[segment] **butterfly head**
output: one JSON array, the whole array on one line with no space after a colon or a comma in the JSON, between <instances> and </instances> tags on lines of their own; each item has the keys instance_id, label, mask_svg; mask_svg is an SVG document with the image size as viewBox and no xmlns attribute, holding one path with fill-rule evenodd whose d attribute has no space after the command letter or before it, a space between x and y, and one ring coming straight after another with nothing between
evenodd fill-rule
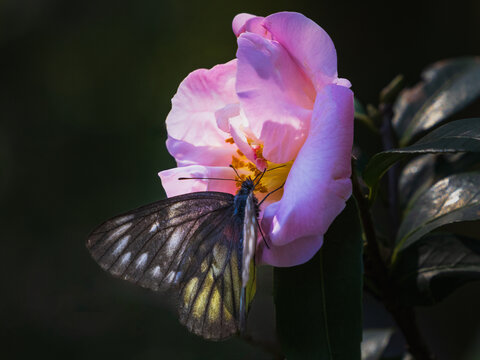
<instances>
[{"instance_id":1,"label":"butterfly head","mask_svg":"<svg viewBox=\"0 0 480 360\"><path fill-rule=\"evenodd\" d=\"M241 184L241 186L238 192L239 195L241 193L247 195L253 191L255 190L255 185L254 180L249 177L247 177Z\"/></svg>"}]
</instances>

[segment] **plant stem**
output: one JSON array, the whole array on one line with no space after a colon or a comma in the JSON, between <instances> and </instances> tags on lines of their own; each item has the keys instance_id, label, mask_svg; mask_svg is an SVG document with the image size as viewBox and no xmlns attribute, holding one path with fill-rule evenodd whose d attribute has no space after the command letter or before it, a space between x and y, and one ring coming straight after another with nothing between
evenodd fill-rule
<instances>
[{"instance_id":1,"label":"plant stem","mask_svg":"<svg viewBox=\"0 0 480 360\"><path fill-rule=\"evenodd\" d=\"M395 286L389 281L388 270L382 258L376 236L375 231L366 196L362 190L357 176L355 172L355 164L352 162L352 175L353 195L356 199L362 225L366 240L365 251L364 256L365 276L371 279L380 291L374 294L385 306L392 315L403 334L407 343L409 352L414 356L416 360L435 360L435 358L430 352L420 332L416 322L414 310L412 307L405 307L398 304Z\"/></svg>"},{"instance_id":2,"label":"plant stem","mask_svg":"<svg viewBox=\"0 0 480 360\"><path fill-rule=\"evenodd\" d=\"M390 237L392 244L399 227L399 220L398 189L399 168L397 163L395 164L387 171L388 201L390 225ZM382 118L381 137L384 150L389 150L397 147L397 141L392 127L393 111L392 104L388 103L384 103L380 105L380 111Z\"/></svg>"},{"instance_id":3,"label":"plant stem","mask_svg":"<svg viewBox=\"0 0 480 360\"><path fill-rule=\"evenodd\" d=\"M375 230L370 213L367 197L362 190L355 169L355 165L352 161L352 177L353 195L356 201L359 210L362 227L366 238L364 262L365 271L365 275L373 279L382 290L388 285L387 269L381 257Z\"/></svg>"},{"instance_id":4,"label":"plant stem","mask_svg":"<svg viewBox=\"0 0 480 360\"><path fill-rule=\"evenodd\" d=\"M407 343L407 349L416 360L436 360L435 356L431 353L426 345L417 325L414 310L412 307L405 307L395 306L392 308L387 308L393 316L399 328L402 332Z\"/></svg>"}]
</instances>

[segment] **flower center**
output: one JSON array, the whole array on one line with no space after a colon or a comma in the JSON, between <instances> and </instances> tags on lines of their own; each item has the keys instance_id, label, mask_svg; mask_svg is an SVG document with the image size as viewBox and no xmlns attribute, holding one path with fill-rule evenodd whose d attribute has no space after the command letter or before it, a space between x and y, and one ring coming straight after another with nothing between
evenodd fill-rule
<instances>
[{"instance_id":1,"label":"flower center","mask_svg":"<svg viewBox=\"0 0 480 360\"><path fill-rule=\"evenodd\" d=\"M282 187L286 180L292 165L293 161L280 164L274 163L267 160L263 157L263 144L255 144L249 140L248 142L254 153L255 163L251 161L237 148L237 154L232 156L232 166L236 169L240 176L236 179L243 181L249 177L253 179L264 171L258 169L257 166L261 166L267 170L262 177L260 181L255 188L255 193L260 193L267 194L275 190L280 189L268 197L271 202L279 201L283 194L283 189ZM225 139L226 143L234 144L233 138ZM241 181L237 183L238 190L241 186Z\"/></svg>"}]
</instances>

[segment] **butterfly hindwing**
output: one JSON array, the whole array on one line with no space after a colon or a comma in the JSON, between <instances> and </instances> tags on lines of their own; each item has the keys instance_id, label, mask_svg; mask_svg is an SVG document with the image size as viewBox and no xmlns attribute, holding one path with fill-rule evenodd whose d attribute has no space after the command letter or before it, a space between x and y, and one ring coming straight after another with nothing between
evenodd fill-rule
<instances>
[{"instance_id":1,"label":"butterfly hindwing","mask_svg":"<svg viewBox=\"0 0 480 360\"><path fill-rule=\"evenodd\" d=\"M240 307L241 298L246 289L242 284L243 219L235 215L234 195L209 191L182 195L157 202L132 211L109 220L93 231L87 242L87 247L100 266L116 276L155 290L173 289L178 296L180 319L192 332L210 339L222 339L232 335L242 328L246 310Z\"/></svg>"},{"instance_id":2,"label":"butterfly hindwing","mask_svg":"<svg viewBox=\"0 0 480 360\"><path fill-rule=\"evenodd\" d=\"M239 319L241 315L239 307L242 283L240 275L241 271L240 243L236 242L226 242L220 239L225 238L240 239L241 224L234 221L219 230L206 241L205 255L196 276L190 277L181 289L179 309L181 322L186 325L189 330L204 337L212 339L221 339L236 333L239 329Z\"/></svg>"}]
</instances>

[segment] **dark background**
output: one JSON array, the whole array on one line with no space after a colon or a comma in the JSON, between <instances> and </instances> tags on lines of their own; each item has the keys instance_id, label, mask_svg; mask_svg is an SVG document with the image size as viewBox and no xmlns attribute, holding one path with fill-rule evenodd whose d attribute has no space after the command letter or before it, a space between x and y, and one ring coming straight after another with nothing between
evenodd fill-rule
<instances>
[{"instance_id":1,"label":"dark background","mask_svg":"<svg viewBox=\"0 0 480 360\"><path fill-rule=\"evenodd\" d=\"M219 343L206 342L188 333L178 322L174 309L162 296L115 279L104 273L90 257L83 243L93 227L111 216L163 197L164 193L156 172L175 166L165 149L166 134L164 120L170 108L170 100L180 82L190 71L228 61L235 56L236 42L231 30L231 21L236 13L245 12L264 15L283 10L298 10L317 22L330 34L337 48L339 76L351 79L356 96L364 102L376 103L378 91L401 71L411 85L418 81L421 69L433 61L449 57L480 54L480 4L478 0L373 2L365 1L288 1L162 1L156 0L122 1L2 0L0 4L0 141L1 267L0 314L2 345L0 353L8 358L39 357L78 359L114 358L121 359L268 359L269 355L237 339ZM470 348L480 319L471 298L480 292L478 283L463 288L440 305L420 311L421 325L442 359L461 359ZM269 341L273 340L272 329L271 268L262 268L260 292L249 320L254 334ZM365 323L375 327L389 321L387 316L369 301L366 305Z\"/></svg>"}]
</instances>

